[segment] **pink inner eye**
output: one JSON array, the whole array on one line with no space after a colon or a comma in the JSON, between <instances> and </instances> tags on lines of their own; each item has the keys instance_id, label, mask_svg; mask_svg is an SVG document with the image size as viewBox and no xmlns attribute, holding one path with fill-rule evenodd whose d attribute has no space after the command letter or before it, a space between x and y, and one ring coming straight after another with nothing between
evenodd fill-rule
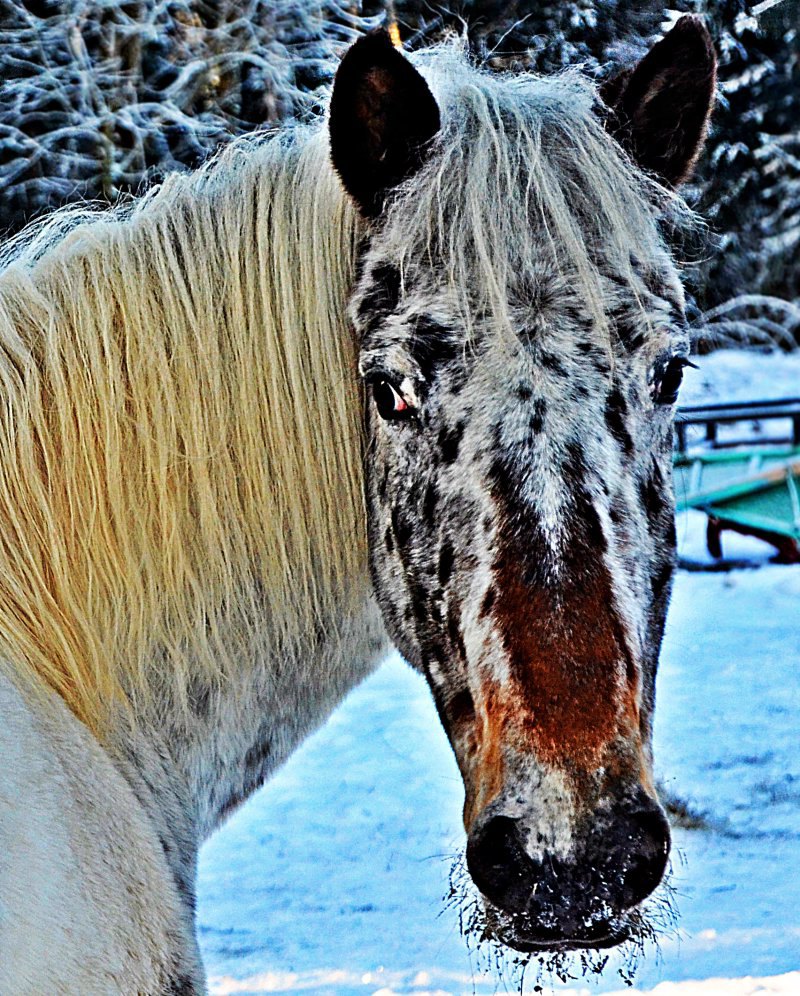
<instances>
[{"instance_id":1,"label":"pink inner eye","mask_svg":"<svg viewBox=\"0 0 800 996\"><path fill-rule=\"evenodd\" d=\"M413 414L413 408L388 380L382 379L373 384L373 395L376 406L381 417L385 419L393 419L399 417L408 417Z\"/></svg>"}]
</instances>

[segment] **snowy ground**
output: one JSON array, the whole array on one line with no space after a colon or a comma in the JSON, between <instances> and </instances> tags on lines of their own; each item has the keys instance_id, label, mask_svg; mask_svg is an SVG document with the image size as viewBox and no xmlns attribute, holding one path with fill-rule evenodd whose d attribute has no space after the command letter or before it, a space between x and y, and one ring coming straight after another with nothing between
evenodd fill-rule
<instances>
[{"instance_id":1,"label":"snowy ground","mask_svg":"<svg viewBox=\"0 0 800 996\"><path fill-rule=\"evenodd\" d=\"M493 993L498 979L484 974L459 933L455 910L442 910L452 856L463 847L461 781L423 681L394 656L344 703L323 730L309 740L267 787L255 796L204 849L200 866L199 933L213 993L415 994L421 996ZM765 566L723 574L679 573L662 657L656 730L657 767L663 786L704 816L704 828L675 830L674 881L680 929L641 961L636 990L666 996L798 996L800 992L800 754L796 748L800 699L800 568L767 565L768 548L733 536L730 556L750 555ZM704 359L694 385L689 379L683 401L800 394L800 358L718 353ZM683 554L702 558L702 518L695 513L678 522ZM608 993L625 988L612 960L598 983L579 978L567 987L570 991Z\"/></svg>"}]
</instances>

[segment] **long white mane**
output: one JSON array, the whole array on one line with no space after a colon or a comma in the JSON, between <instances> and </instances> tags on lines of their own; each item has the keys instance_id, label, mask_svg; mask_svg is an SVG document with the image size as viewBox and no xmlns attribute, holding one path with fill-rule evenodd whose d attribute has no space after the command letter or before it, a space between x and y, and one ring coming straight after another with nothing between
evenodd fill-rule
<instances>
[{"instance_id":1,"label":"long white mane","mask_svg":"<svg viewBox=\"0 0 800 996\"><path fill-rule=\"evenodd\" d=\"M237 143L207 168L192 176L175 175L134 206L103 215L70 208L21 238L7 251L0 289L0 657L12 675L54 690L82 720L97 728L112 702L146 692L154 666L172 668L178 696L198 667L218 679L232 666L231 634L255 625L274 629L274 644L309 637L330 617L327 602L352 588L353 601L364 595L365 559L360 406L355 345L344 317L360 224L327 162L327 143L321 131L300 128L282 136Z\"/></svg>"}]
</instances>

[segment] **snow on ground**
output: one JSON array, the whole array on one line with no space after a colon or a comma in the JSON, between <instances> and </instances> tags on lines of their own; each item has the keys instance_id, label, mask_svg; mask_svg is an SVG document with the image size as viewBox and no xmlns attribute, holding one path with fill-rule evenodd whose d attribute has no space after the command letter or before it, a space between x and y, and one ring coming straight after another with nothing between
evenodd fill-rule
<instances>
[{"instance_id":1,"label":"snow on ground","mask_svg":"<svg viewBox=\"0 0 800 996\"><path fill-rule=\"evenodd\" d=\"M680 396L680 405L689 405L735 401L760 400L772 400L790 397L800 397L800 351L790 354L771 351L723 349L693 360L700 366L698 370L686 369Z\"/></svg>"},{"instance_id":2,"label":"snow on ground","mask_svg":"<svg viewBox=\"0 0 800 996\"><path fill-rule=\"evenodd\" d=\"M485 973L459 934L456 911L443 907L452 857L463 847L461 780L423 681L395 655L347 699L331 719L202 851L199 880L199 932L213 994L288 993L442 996L493 993L501 983ZM704 828L674 831L673 877L680 916L678 934L662 938L660 952L648 951L641 963L635 990L665 996L798 996L800 992L800 757L797 747L800 706L800 568L770 566L721 574L678 574L659 675L656 739L657 770L663 787L703 817ZM703 358L694 386L688 376L683 402L800 394L800 358L726 352ZM566 987L571 993L627 992L612 960L598 983L579 978ZM677 524L682 554L694 556L700 550L703 522L695 512ZM769 550L739 537L733 554L764 560Z\"/></svg>"}]
</instances>

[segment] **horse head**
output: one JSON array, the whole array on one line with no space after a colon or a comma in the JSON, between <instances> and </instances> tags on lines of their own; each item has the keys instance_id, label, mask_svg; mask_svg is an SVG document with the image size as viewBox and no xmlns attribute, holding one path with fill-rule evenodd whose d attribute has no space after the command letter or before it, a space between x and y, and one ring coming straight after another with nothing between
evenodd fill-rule
<instances>
[{"instance_id":1,"label":"horse head","mask_svg":"<svg viewBox=\"0 0 800 996\"><path fill-rule=\"evenodd\" d=\"M605 86L603 102L581 77L493 76L474 69L452 51L406 59L381 32L361 40L346 54L336 77L330 111L331 157L341 180L369 223L351 308L365 390L367 516L374 587L388 630L406 659L426 676L464 779L468 869L484 899L497 938L522 950L610 946L627 936L631 914L662 880L671 846L668 823L654 786L651 742L656 670L674 565L675 536L671 479L672 414L689 349L682 288L664 233L664 219L680 203L671 190L686 178L701 147L713 96L716 59L702 22L687 16L633 68Z\"/></svg>"}]
</instances>

